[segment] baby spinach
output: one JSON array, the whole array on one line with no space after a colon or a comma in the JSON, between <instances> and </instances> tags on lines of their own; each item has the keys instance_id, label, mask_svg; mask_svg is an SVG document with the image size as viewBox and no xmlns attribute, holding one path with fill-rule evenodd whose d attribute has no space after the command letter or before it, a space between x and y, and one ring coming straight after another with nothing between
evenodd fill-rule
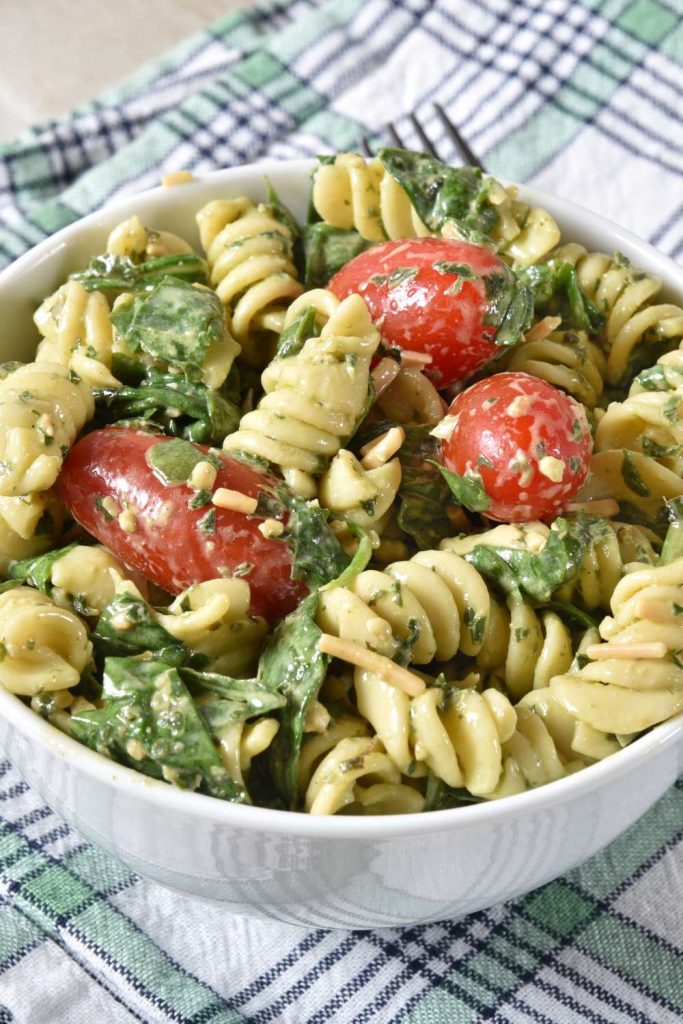
<instances>
[{"instance_id":1,"label":"baby spinach","mask_svg":"<svg viewBox=\"0 0 683 1024\"><path fill-rule=\"evenodd\" d=\"M111 656L126 657L139 654L148 654L153 659L175 667L185 664L191 654L186 646L169 634L155 618L146 602L140 597L127 593L121 593L114 598L104 610L92 635L96 655L100 658Z\"/></svg>"},{"instance_id":2,"label":"baby spinach","mask_svg":"<svg viewBox=\"0 0 683 1024\"><path fill-rule=\"evenodd\" d=\"M193 382L181 374L149 368L139 382L119 388L101 388L95 390L96 406L95 424L102 426L127 420L141 418L158 425L168 434L203 444L221 444L225 436L238 428L240 413L236 405L223 395L226 388L212 389L197 381Z\"/></svg>"},{"instance_id":3,"label":"baby spinach","mask_svg":"<svg viewBox=\"0 0 683 1024\"><path fill-rule=\"evenodd\" d=\"M195 254L172 254L147 260L141 263L136 263L128 257L106 253L92 258L85 270L71 274L69 279L77 281L88 291L98 290L104 292L136 292L151 289L164 277L170 277L188 282L209 285L208 268L205 260Z\"/></svg>"},{"instance_id":4,"label":"baby spinach","mask_svg":"<svg viewBox=\"0 0 683 1024\"><path fill-rule=\"evenodd\" d=\"M324 222L304 225L302 239L304 266L303 275L307 288L324 287L334 274L352 259L373 245L364 239L355 229L346 230L337 228Z\"/></svg>"},{"instance_id":5,"label":"baby spinach","mask_svg":"<svg viewBox=\"0 0 683 1024\"><path fill-rule=\"evenodd\" d=\"M669 520L669 525L659 559L658 564L665 565L679 558L683 558L683 498L680 497L664 501Z\"/></svg>"},{"instance_id":6,"label":"baby spinach","mask_svg":"<svg viewBox=\"0 0 683 1024\"><path fill-rule=\"evenodd\" d=\"M457 225L462 238L477 243L491 244L491 234L498 221L498 211L489 198L489 181L478 167L451 167L425 154L394 148L382 148L378 154L387 171L403 188L422 221L434 232L439 232L448 219Z\"/></svg>"},{"instance_id":7,"label":"baby spinach","mask_svg":"<svg viewBox=\"0 0 683 1024\"><path fill-rule=\"evenodd\" d=\"M131 297L113 310L111 319L118 334L128 348L135 352L142 352L158 361L181 368L198 379L206 356L210 346L224 347L233 344L228 333L223 305L214 291L165 276L149 290Z\"/></svg>"},{"instance_id":8,"label":"baby spinach","mask_svg":"<svg viewBox=\"0 0 683 1024\"><path fill-rule=\"evenodd\" d=\"M279 338L276 351L276 358L284 358L298 354L308 339L320 336L321 329L317 321L316 309L312 306L306 308L302 314L293 321L282 333Z\"/></svg>"},{"instance_id":9,"label":"baby spinach","mask_svg":"<svg viewBox=\"0 0 683 1024\"><path fill-rule=\"evenodd\" d=\"M51 576L54 564L76 547L76 542L60 548L39 556L14 562L10 569L9 574L10 579L20 581L35 588L48 596L52 594L53 586Z\"/></svg>"},{"instance_id":10,"label":"baby spinach","mask_svg":"<svg viewBox=\"0 0 683 1024\"><path fill-rule=\"evenodd\" d=\"M534 317L558 316L562 319L561 328L566 329L582 330L588 333L596 332L604 322L604 316L596 305L584 294L579 286L575 267L566 261L551 259L546 262L519 268L515 271L519 279L532 290L534 305Z\"/></svg>"},{"instance_id":11,"label":"baby spinach","mask_svg":"<svg viewBox=\"0 0 683 1024\"><path fill-rule=\"evenodd\" d=\"M305 721L310 704L315 699L324 680L330 658L319 650L321 632L315 621L319 601L318 594L310 594L297 608L280 623L261 657L257 678L261 685L285 697L286 705L281 713L281 726L271 746L271 768L275 784L287 807L292 810L298 808L298 766Z\"/></svg>"},{"instance_id":12,"label":"baby spinach","mask_svg":"<svg viewBox=\"0 0 683 1024\"><path fill-rule=\"evenodd\" d=\"M548 602L557 589L577 574L586 553L595 542L609 535L611 527L605 519L585 513L579 513L569 518L558 518L553 524L544 547L536 554L521 548L483 545L478 545L463 557L506 594L522 593L542 603Z\"/></svg>"},{"instance_id":13,"label":"baby spinach","mask_svg":"<svg viewBox=\"0 0 683 1024\"><path fill-rule=\"evenodd\" d=\"M484 512L490 507L491 501L483 485L480 475L469 471L462 476L449 470L439 462L434 462L434 464L448 485L458 504L474 512Z\"/></svg>"},{"instance_id":14,"label":"baby spinach","mask_svg":"<svg viewBox=\"0 0 683 1024\"><path fill-rule=\"evenodd\" d=\"M102 707L74 712L70 718L72 736L94 749L157 779L165 779L180 787L193 790L199 788L216 797L237 802L246 802L247 795L243 787L229 776L203 718L176 668L163 661L110 657L105 660L103 676Z\"/></svg>"},{"instance_id":15,"label":"baby spinach","mask_svg":"<svg viewBox=\"0 0 683 1024\"><path fill-rule=\"evenodd\" d=\"M470 805L476 803L482 802L482 798L474 796L465 788L455 788L451 787L441 779L430 773L427 782L423 811L443 810Z\"/></svg>"}]
</instances>

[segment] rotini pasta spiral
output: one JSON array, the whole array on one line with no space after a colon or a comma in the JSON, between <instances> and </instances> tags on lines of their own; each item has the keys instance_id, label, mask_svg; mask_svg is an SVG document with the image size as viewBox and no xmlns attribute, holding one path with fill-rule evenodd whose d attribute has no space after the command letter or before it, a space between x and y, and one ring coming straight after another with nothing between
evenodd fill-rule
<instances>
[{"instance_id":1,"label":"rotini pasta spiral","mask_svg":"<svg viewBox=\"0 0 683 1024\"><path fill-rule=\"evenodd\" d=\"M683 388L670 391L641 391L630 395L622 402L612 402L598 424L595 437L595 451L604 451L626 449L643 453L680 476L683 475Z\"/></svg>"},{"instance_id":2,"label":"rotini pasta spiral","mask_svg":"<svg viewBox=\"0 0 683 1024\"><path fill-rule=\"evenodd\" d=\"M279 723L276 718L266 717L253 722L236 721L216 730L216 738L221 759L233 780L244 786L253 758L267 750L279 729Z\"/></svg>"},{"instance_id":3,"label":"rotini pasta spiral","mask_svg":"<svg viewBox=\"0 0 683 1024\"><path fill-rule=\"evenodd\" d=\"M27 495L50 488L56 481L66 452L85 422L93 416L94 402L90 387L65 367L57 364L33 362L9 369L0 381L0 495L8 496Z\"/></svg>"},{"instance_id":4,"label":"rotini pasta spiral","mask_svg":"<svg viewBox=\"0 0 683 1024\"><path fill-rule=\"evenodd\" d=\"M632 373L630 364L639 346L653 346L658 356L663 345L673 349L683 336L683 308L671 303L654 303L661 289L661 280L637 270L625 258L618 256L614 258L598 253L588 253L581 245L571 244L554 251L554 258L572 263L576 267L578 283L583 292L606 316L603 336L607 353L606 380L615 386L624 384ZM638 361L643 364L638 353Z\"/></svg>"},{"instance_id":5,"label":"rotini pasta spiral","mask_svg":"<svg viewBox=\"0 0 683 1024\"><path fill-rule=\"evenodd\" d=\"M58 607L46 596L28 587L18 587L0 595L0 643L3 656L0 660L0 684L10 692L24 696L32 696L42 692L59 690L75 686L91 659L92 649L85 626L73 613Z\"/></svg>"},{"instance_id":6,"label":"rotini pasta spiral","mask_svg":"<svg viewBox=\"0 0 683 1024\"><path fill-rule=\"evenodd\" d=\"M552 678L550 685L551 694L561 707L575 719L602 733L624 735L637 733L671 717L683 708L683 672L679 660L683 642L683 627L679 610L683 607L683 559L679 558L667 565L643 567L626 575L615 588L611 602L612 616L604 619L599 626L603 642L586 648L588 660L581 669Z\"/></svg>"},{"instance_id":7,"label":"rotini pasta spiral","mask_svg":"<svg viewBox=\"0 0 683 1024\"><path fill-rule=\"evenodd\" d=\"M537 377L567 392L589 409L593 409L598 403L604 387L605 358L598 346L589 341L584 331L556 331L541 339L524 341L513 349L510 356L504 360L504 369L516 372L523 372Z\"/></svg>"},{"instance_id":8,"label":"rotini pasta spiral","mask_svg":"<svg viewBox=\"0 0 683 1024\"><path fill-rule=\"evenodd\" d=\"M545 686L551 677L569 667L572 659L571 636L557 615L547 610L538 615L525 601L511 598L503 605L490 591L485 581L473 566L450 551L421 551L408 561L391 563L384 571L364 570L346 586L329 589L321 593L318 624L325 632L359 643L389 658L397 657L403 645L407 647L407 661L413 664L429 664L432 660L448 661L459 652L476 659L479 669L497 680L502 680L513 695L519 698L531 688Z\"/></svg>"},{"instance_id":9,"label":"rotini pasta spiral","mask_svg":"<svg viewBox=\"0 0 683 1024\"><path fill-rule=\"evenodd\" d=\"M308 813L316 815L330 815L353 803L358 780L370 776L373 782L397 786L401 783L400 773L385 751L377 737L361 737L344 737L325 755L315 770L306 789L304 807Z\"/></svg>"},{"instance_id":10,"label":"rotini pasta spiral","mask_svg":"<svg viewBox=\"0 0 683 1024\"><path fill-rule=\"evenodd\" d=\"M116 595L116 577L123 577L124 570L120 562L104 547L97 545L93 546L75 545L52 563L49 578L51 586L50 597L59 606L71 610L76 606L80 614L96 617L100 615Z\"/></svg>"},{"instance_id":11,"label":"rotini pasta spiral","mask_svg":"<svg viewBox=\"0 0 683 1024\"><path fill-rule=\"evenodd\" d=\"M6 571L10 561L28 558L41 554L50 549L61 531L64 515L63 505L54 489L42 492L12 497L0 496L0 571Z\"/></svg>"},{"instance_id":12,"label":"rotini pasta spiral","mask_svg":"<svg viewBox=\"0 0 683 1024\"><path fill-rule=\"evenodd\" d=\"M339 153L333 162L322 162L313 175L312 204L322 220L334 227L344 230L355 229L366 241L373 242L434 234L419 218L405 191L387 171L379 157L367 161L356 152ZM526 265L536 262L549 252L560 240L560 231L548 212L521 203L511 191L507 191L493 179L488 179L487 198L497 206L498 220L493 236L499 247L500 253L510 261ZM446 224L443 231L444 236L459 237L452 232L453 225Z\"/></svg>"},{"instance_id":13,"label":"rotini pasta spiral","mask_svg":"<svg viewBox=\"0 0 683 1024\"><path fill-rule=\"evenodd\" d=\"M281 333L288 301L299 295L304 289L298 281L292 253L293 240L290 229L275 217L266 205L255 205L245 197L232 200L215 200L203 207L196 216L201 240L206 253L213 284L228 313L230 330L242 349L242 358L252 366L263 366L272 355L273 339Z\"/></svg>"},{"instance_id":14,"label":"rotini pasta spiral","mask_svg":"<svg viewBox=\"0 0 683 1024\"><path fill-rule=\"evenodd\" d=\"M366 470L350 451L342 448L333 459L329 468L320 480L319 499L324 508L344 515L353 522L365 528L373 526L387 513L392 506L401 482L401 466L397 458L373 469Z\"/></svg>"},{"instance_id":15,"label":"rotini pasta spiral","mask_svg":"<svg viewBox=\"0 0 683 1024\"><path fill-rule=\"evenodd\" d=\"M337 305L319 336L308 339L298 354L273 359L261 377L265 393L257 408L243 417L238 431L226 438L223 447L227 450L240 450L266 459L282 470L286 480L298 491L310 497L317 490L314 478L326 471L329 461L352 434L364 412L368 399L370 362L379 342L379 335L372 324L365 304L360 296L353 294Z\"/></svg>"},{"instance_id":16,"label":"rotini pasta spiral","mask_svg":"<svg viewBox=\"0 0 683 1024\"><path fill-rule=\"evenodd\" d=\"M150 259L176 254L190 254L194 251L187 241L172 233L148 228L144 226L137 215L133 216L117 225L111 232L107 241L106 251L111 254L128 258L137 263Z\"/></svg>"},{"instance_id":17,"label":"rotini pasta spiral","mask_svg":"<svg viewBox=\"0 0 683 1024\"><path fill-rule=\"evenodd\" d=\"M43 338L37 349L36 362L58 364L71 369L93 387L118 387L120 382L110 373L113 333L108 302L104 295L98 291L87 292L78 281L69 281L43 302L34 315L34 320Z\"/></svg>"}]
</instances>

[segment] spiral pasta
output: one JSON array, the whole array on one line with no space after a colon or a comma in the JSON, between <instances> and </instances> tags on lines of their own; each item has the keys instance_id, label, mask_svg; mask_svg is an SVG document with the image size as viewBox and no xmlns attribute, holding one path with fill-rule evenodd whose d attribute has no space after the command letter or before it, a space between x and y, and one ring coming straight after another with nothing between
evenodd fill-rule
<instances>
[{"instance_id":1,"label":"spiral pasta","mask_svg":"<svg viewBox=\"0 0 683 1024\"><path fill-rule=\"evenodd\" d=\"M625 735L635 734L671 717L683 708L683 671L679 660L683 642L683 625L679 614L683 604L683 557L665 565L647 566L627 574L615 588L611 602L612 615L602 621L599 628L602 642L586 648L588 661L578 670L556 676L550 683L551 694L561 707L575 719L602 733Z\"/></svg>"},{"instance_id":2,"label":"spiral pasta","mask_svg":"<svg viewBox=\"0 0 683 1024\"><path fill-rule=\"evenodd\" d=\"M674 390L642 391L629 395L624 401L611 403L598 424L595 437L595 451L626 449L643 453L680 476L683 474L683 387Z\"/></svg>"},{"instance_id":3,"label":"spiral pasta","mask_svg":"<svg viewBox=\"0 0 683 1024\"><path fill-rule=\"evenodd\" d=\"M661 289L661 280L636 269L622 256L612 258L600 253L589 253L579 244L571 244L554 251L554 258L572 263L576 267L578 283L582 291L606 316L603 338L607 353L606 378L611 385L621 385L629 379L631 360L641 346L652 346L660 350L662 345L672 348L683 338L683 309L674 303L655 303Z\"/></svg>"},{"instance_id":4,"label":"spiral pasta","mask_svg":"<svg viewBox=\"0 0 683 1024\"><path fill-rule=\"evenodd\" d=\"M27 495L50 488L56 481L66 452L85 422L93 416L94 402L90 386L66 368L58 364L34 362L11 368L0 381L0 495L8 496Z\"/></svg>"},{"instance_id":5,"label":"spiral pasta","mask_svg":"<svg viewBox=\"0 0 683 1024\"><path fill-rule=\"evenodd\" d=\"M379 335L372 324L365 304L359 295L351 295L336 306L319 336L308 339L298 354L273 359L261 377L265 393L257 408L243 417L238 431L225 438L224 449L243 451L266 459L281 469L287 481L301 493L312 496L317 488L314 479L325 471L330 460L354 431L367 405L370 362L379 342Z\"/></svg>"},{"instance_id":6,"label":"spiral pasta","mask_svg":"<svg viewBox=\"0 0 683 1024\"><path fill-rule=\"evenodd\" d=\"M291 230L275 217L266 205L255 206L248 198L215 200L202 207L197 216L201 242L206 252L213 286L227 310L230 330L242 349L242 358L252 366L263 366L272 355L273 339L281 333L288 301L303 292L293 261L293 242Z\"/></svg>"},{"instance_id":7,"label":"spiral pasta","mask_svg":"<svg viewBox=\"0 0 683 1024\"><path fill-rule=\"evenodd\" d=\"M73 613L58 607L46 596L28 587L18 587L0 595L0 643L3 656L0 660L0 685L11 692L24 696L70 688L76 685L91 658L92 648L85 626Z\"/></svg>"},{"instance_id":8,"label":"spiral pasta","mask_svg":"<svg viewBox=\"0 0 683 1024\"><path fill-rule=\"evenodd\" d=\"M395 658L404 647L407 661L417 665L450 660L459 652L475 658L481 672L504 684L518 698L532 688L547 685L548 679L569 667L572 659L571 635L556 614L547 610L538 614L524 601L510 597L504 605L490 591L488 585L473 566L450 551L420 551L410 560L390 564L382 571L364 570L346 586L322 591L317 624L326 632L362 645L386 657Z\"/></svg>"},{"instance_id":9,"label":"spiral pasta","mask_svg":"<svg viewBox=\"0 0 683 1024\"><path fill-rule=\"evenodd\" d=\"M43 553L52 547L61 530L64 516L63 505L54 489L42 492L12 497L0 496L0 571L5 571L11 561L33 557Z\"/></svg>"},{"instance_id":10,"label":"spiral pasta","mask_svg":"<svg viewBox=\"0 0 683 1024\"><path fill-rule=\"evenodd\" d=\"M61 607L71 610L77 607L79 614L95 617L99 616L116 595L116 579L123 576L124 570L120 562L104 547L97 545L93 546L75 545L54 561L50 567L49 580L51 588L50 595L54 603Z\"/></svg>"},{"instance_id":11,"label":"spiral pasta","mask_svg":"<svg viewBox=\"0 0 683 1024\"><path fill-rule=\"evenodd\" d=\"M504 369L516 372L524 372L539 378L567 392L589 409L593 409L598 403L604 387L605 358L599 347L589 340L584 331L556 331L539 340L523 340L504 361Z\"/></svg>"},{"instance_id":12,"label":"spiral pasta","mask_svg":"<svg viewBox=\"0 0 683 1024\"><path fill-rule=\"evenodd\" d=\"M34 315L34 320L43 338L37 349L36 362L58 364L71 369L93 387L119 387L119 382L111 373L111 364L113 333L108 302L104 295L98 291L87 292L78 281L69 281L43 302Z\"/></svg>"},{"instance_id":13,"label":"spiral pasta","mask_svg":"<svg viewBox=\"0 0 683 1024\"><path fill-rule=\"evenodd\" d=\"M343 230L355 229L367 241L374 242L434 234L419 218L405 191L387 171L379 157L368 161L356 152L339 153L332 162L324 161L314 171L311 200L313 207L322 220L334 227ZM493 236L501 254L511 262L527 265L539 260L558 244L560 237L559 229L548 213L520 202L511 191L507 191L493 179L488 179L487 198L497 206L498 220ZM447 222L443 231L445 237L460 237Z\"/></svg>"},{"instance_id":14,"label":"spiral pasta","mask_svg":"<svg viewBox=\"0 0 683 1024\"><path fill-rule=\"evenodd\" d=\"M176 254L190 254L194 251L187 241L172 233L148 228L144 226L137 215L133 216L115 226L108 237L106 249L107 253L128 258L137 263L150 259Z\"/></svg>"},{"instance_id":15,"label":"spiral pasta","mask_svg":"<svg viewBox=\"0 0 683 1024\"><path fill-rule=\"evenodd\" d=\"M401 467L398 459L393 459L383 465L367 470L349 450L341 449L333 459L328 470L320 479L319 498L323 507L337 513L344 514L347 519L365 528L373 526L392 508L401 480Z\"/></svg>"}]
</instances>

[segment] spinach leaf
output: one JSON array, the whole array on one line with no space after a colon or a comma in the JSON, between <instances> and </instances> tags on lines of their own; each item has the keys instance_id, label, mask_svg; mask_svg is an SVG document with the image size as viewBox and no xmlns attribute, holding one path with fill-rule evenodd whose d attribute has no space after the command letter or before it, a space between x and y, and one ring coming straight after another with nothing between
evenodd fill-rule
<instances>
[{"instance_id":1,"label":"spinach leaf","mask_svg":"<svg viewBox=\"0 0 683 1024\"><path fill-rule=\"evenodd\" d=\"M258 682L268 689L281 694L286 698L286 706L281 713L281 726L271 746L271 768L276 786L288 809L298 809L298 766L305 721L310 704L315 699L324 680L330 658L319 650L321 632L315 621L319 602L318 595L313 593L302 602L300 606L280 623L261 657L258 674Z\"/></svg>"},{"instance_id":2,"label":"spinach leaf","mask_svg":"<svg viewBox=\"0 0 683 1024\"><path fill-rule=\"evenodd\" d=\"M175 254L154 258L141 263L135 263L128 257L106 253L93 258L85 270L70 275L70 279L78 281L87 291L98 290L104 292L144 291L154 287L162 278L167 277L209 285L208 267L205 260L194 254Z\"/></svg>"},{"instance_id":3,"label":"spinach leaf","mask_svg":"<svg viewBox=\"0 0 683 1024\"><path fill-rule=\"evenodd\" d=\"M308 339L320 336L321 330L317 320L315 307L308 307L289 327L282 332L279 338L275 355L276 358L284 358L298 354Z\"/></svg>"},{"instance_id":4,"label":"spinach leaf","mask_svg":"<svg viewBox=\"0 0 683 1024\"><path fill-rule=\"evenodd\" d=\"M444 810L482 802L482 798L474 796L465 788L453 788L431 773L428 777L423 811Z\"/></svg>"},{"instance_id":5,"label":"spinach leaf","mask_svg":"<svg viewBox=\"0 0 683 1024\"><path fill-rule=\"evenodd\" d=\"M303 277L307 288L325 287L333 275L353 258L371 247L372 243L367 241L354 229L348 230L340 229L321 221L311 224L304 225L302 238L304 265Z\"/></svg>"},{"instance_id":6,"label":"spinach leaf","mask_svg":"<svg viewBox=\"0 0 683 1024\"><path fill-rule=\"evenodd\" d=\"M111 318L118 334L129 349L136 352L142 351L156 360L179 367L199 378L206 355L211 346L225 347L234 344L228 333L223 305L214 291L166 276L150 290L134 296L112 311Z\"/></svg>"},{"instance_id":7,"label":"spinach leaf","mask_svg":"<svg viewBox=\"0 0 683 1024\"><path fill-rule=\"evenodd\" d=\"M558 518L553 524L547 540L540 552L534 554L523 549L478 545L463 557L507 594L521 592L542 603L547 603L557 589L577 574L585 554L596 541L609 535L611 529L608 522L602 518L584 513L579 513L570 519Z\"/></svg>"},{"instance_id":8,"label":"spinach leaf","mask_svg":"<svg viewBox=\"0 0 683 1024\"><path fill-rule=\"evenodd\" d=\"M665 565L679 558L683 558L683 498L679 497L669 500L665 500L666 509L670 524L666 534L658 562L659 565Z\"/></svg>"},{"instance_id":9,"label":"spinach leaf","mask_svg":"<svg viewBox=\"0 0 683 1024\"><path fill-rule=\"evenodd\" d=\"M270 180L266 178L268 190L268 199L266 205L273 217L288 228L294 241L300 238L301 234L301 229L296 219L289 209L280 199Z\"/></svg>"},{"instance_id":10,"label":"spinach leaf","mask_svg":"<svg viewBox=\"0 0 683 1024\"><path fill-rule=\"evenodd\" d=\"M95 390L96 408L95 422L98 427L131 419L142 418L160 426L164 432L173 436L180 436L197 443L220 445L227 434L236 430L239 423L240 411L234 403L224 396L224 389L211 389L199 381L194 382L177 373L149 368L137 385L127 385L121 388L101 388Z\"/></svg>"},{"instance_id":11,"label":"spinach leaf","mask_svg":"<svg viewBox=\"0 0 683 1024\"><path fill-rule=\"evenodd\" d=\"M193 790L201 787L212 796L243 803L248 799L243 787L230 778L203 720L176 668L160 661L110 657L105 661L103 679L103 707L75 712L71 717L71 731L75 738L102 753L157 779L165 779L180 787Z\"/></svg>"},{"instance_id":12,"label":"spinach leaf","mask_svg":"<svg viewBox=\"0 0 683 1024\"><path fill-rule=\"evenodd\" d=\"M210 693L219 697L224 705L231 704L237 705L235 713L244 720L264 714L269 714L283 707L286 703L284 696L267 688L256 679L236 679L216 673L201 671L187 667L181 667L179 673L193 695L203 695Z\"/></svg>"},{"instance_id":13,"label":"spinach leaf","mask_svg":"<svg viewBox=\"0 0 683 1024\"><path fill-rule=\"evenodd\" d=\"M552 259L546 262L516 269L517 277L532 290L534 299L534 316L538 318L546 316L561 316L563 329L575 329L591 333L599 329L604 322L604 317L600 310L580 289L575 268L568 262Z\"/></svg>"},{"instance_id":14,"label":"spinach leaf","mask_svg":"<svg viewBox=\"0 0 683 1024\"><path fill-rule=\"evenodd\" d=\"M225 464L212 452L206 453L187 441L182 439L160 438L159 443L151 446L146 454L146 461L157 477L167 486L182 484L187 484L195 467L202 462L209 462L217 471ZM209 499L203 500L203 504L207 504Z\"/></svg>"},{"instance_id":15,"label":"spinach leaf","mask_svg":"<svg viewBox=\"0 0 683 1024\"><path fill-rule=\"evenodd\" d=\"M128 593L122 593L115 597L104 610L92 635L96 654L100 658L112 655L123 657L146 653L156 660L172 666L182 665L190 658L190 652L184 644L173 637L153 617L147 604L143 599Z\"/></svg>"},{"instance_id":16,"label":"spinach leaf","mask_svg":"<svg viewBox=\"0 0 683 1024\"><path fill-rule=\"evenodd\" d=\"M490 506L491 502L479 475L469 471L463 476L450 471L439 462L434 462L434 464L448 485L458 504L474 512L485 512Z\"/></svg>"},{"instance_id":17,"label":"spinach leaf","mask_svg":"<svg viewBox=\"0 0 683 1024\"><path fill-rule=\"evenodd\" d=\"M310 589L316 589L334 579L347 568L350 560L343 550L339 541L329 526L330 513L319 506L295 495L286 485L282 484L273 489L260 491L257 514L268 517L287 518L287 525L280 539L288 544L293 554L292 578L305 581Z\"/></svg>"},{"instance_id":18,"label":"spinach leaf","mask_svg":"<svg viewBox=\"0 0 683 1024\"><path fill-rule=\"evenodd\" d=\"M455 222L463 239L478 243L492 244L490 236L499 221L496 206L489 200L489 179L485 178L479 168L469 167L452 168L425 154L394 148L382 148L378 154L387 171L403 188L422 221L433 231L438 232L447 220Z\"/></svg>"},{"instance_id":19,"label":"spinach leaf","mask_svg":"<svg viewBox=\"0 0 683 1024\"><path fill-rule=\"evenodd\" d=\"M48 596L52 593L53 587L51 577L53 565L76 547L76 542L64 547L36 557L14 562L10 569L9 574L10 579L23 582L35 588Z\"/></svg>"}]
</instances>

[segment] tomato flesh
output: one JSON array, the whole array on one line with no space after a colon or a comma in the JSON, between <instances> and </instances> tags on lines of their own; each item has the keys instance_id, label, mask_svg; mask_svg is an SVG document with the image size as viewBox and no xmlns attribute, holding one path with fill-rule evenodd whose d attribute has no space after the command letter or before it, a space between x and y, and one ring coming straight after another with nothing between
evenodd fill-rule
<instances>
[{"instance_id":1,"label":"tomato flesh","mask_svg":"<svg viewBox=\"0 0 683 1024\"><path fill-rule=\"evenodd\" d=\"M375 246L351 260L330 280L328 287L341 299L355 292L362 296L386 344L399 349L416 351L433 357L425 372L439 388L467 379L500 352L494 341L497 330L496 323L487 323L486 277L493 274L508 277L511 272L494 253L484 247L461 241L425 237L391 241Z\"/></svg>"},{"instance_id":2,"label":"tomato flesh","mask_svg":"<svg viewBox=\"0 0 683 1024\"><path fill-rule=\"evenodd\" d=\"M173 595L194 584L251 566L245 576L251 588L251 612L274 620L293 610L308 592L304 583L291 579L292 557L287 543L265 537L257 530L262 519L208 503L198 509L189 507L196 493L185 484L167 485L156 475L147 460L149 448L173 440L130 429L108 428L88 433L71 450L60 475L61 493L75 520L130 567ZM221 463L213 488L225 487L257 498L261 490L274 482L248 465L214 450ZM134 530L126 533L113 511L127 508L134 512ZM215 527L207 532L206 514L213 510ZM114 500L108 509L101 504L107 497ZM198 445L196 449L208 453L208 449Z\"/></svg>"},{"instance_id":3,"label":"tomato flesh","mask_svg":"<svg viewBox=\"0 0 683 1024\"><path fill-rule=\"evenodd\" d=\"M485 515L502 522L521 522L537 519L548 520L554 518L579 490L587 476L592 446L591 436L583 406L548 383L527 374L506 372L483 380L456 396L449 409L447 417L452 417L452 429L441 445L442 460L446 468L459 475L479 477L491 503Z\"/></svg>"}]
</instances>

